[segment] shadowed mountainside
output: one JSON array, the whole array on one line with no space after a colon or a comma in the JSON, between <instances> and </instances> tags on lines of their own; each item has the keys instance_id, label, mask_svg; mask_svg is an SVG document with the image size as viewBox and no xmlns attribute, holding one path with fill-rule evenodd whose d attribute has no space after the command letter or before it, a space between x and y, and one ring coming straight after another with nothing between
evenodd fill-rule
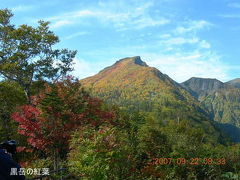
<instances>
[{"instance_id":1,"label":"shadowed mountainside","mask_svg":"<svg viewBox=\"0 0 240 180\"><path fill-rule=\"evenodd\" d=\"M234 132L230 130L235 130L240 128L240 88L237 88L239 84L239 79L237 79L224 83L220 81L215 79L196 78L192 78L180 84L202 103L203 106L208 109L212 118L216 121L223 124L220 127L232 137L235 142L237 136L233 136ZM231 127L235 126L235 128L229 128L231 124ZM223 125L227 123L229 125ZM236 132L238 131L233 131Z\"/></svg>"},{"instance_id":2,"label":"shadowed mountainside","mask_svg":"<svg viewBox=\"0 0 240 180\"><path fill-rule=\"evenodd\" d=\"M228 86L222 82L216 79L204 78L199 78L193 77L188 80L180 84L189 91L194 97L199 98L199 97L208 95L210 93L220 89L227 88Z\"/></svg>"}]
</instances>

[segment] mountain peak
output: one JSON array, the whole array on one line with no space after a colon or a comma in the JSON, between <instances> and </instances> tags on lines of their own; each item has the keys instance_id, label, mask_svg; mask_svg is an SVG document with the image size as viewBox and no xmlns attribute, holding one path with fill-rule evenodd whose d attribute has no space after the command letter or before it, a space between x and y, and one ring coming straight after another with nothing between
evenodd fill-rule
<instances>
[{"instance_id":1,"label":"mountain peak","mask_svg":"<svg viewBox=\"0 0 240 180\"><path fill-rule=\"evenodd\" d=\"M118 60L115 64L123 63L126 64L131 64L143 66L148 67L148 65L143 61L142 61L140 56L135 56L133 57L128 57Z\"/></svg>"},{"instance_id":2,"label":"mountain peak","mask_svg":"<svg viewBox=\"0 0 240 180\"><path fill-rule=\"evenodd\" d=\"M81 82L84 84L87 82L87 84L94 84L100 88L105 88L106 83L109 86L114 87L118 87L116 88L127 86L133 86L133 84L138 84L139 87L140 83L143 86L148 84L151 83L155 85L157 90L161 86L171 88L176 85L174 81L166 75L163 74L158 70L156 68L150 67L144 62L141 60L140 56L135 56L133 57L128 57L121 59L117 61L112 65L103 69L97 74L91 77L83 79Z\"/></svg>"},{"instance_id":3,"label":"mountain peak","mask_svg":"<svg viewBox=\"0 0 240 180\"><path fill-rule=\"evenodd\" d=\"M225 87L224 83L216 79L208 78L203 78L193 77L188 80L180 84L189 91L192 95L196 97L201 97L199 96L205 95L211 92L221 89Z\"/></svg>"},{"instance_id":4,"label":"mountain peak","mask_svg":"<svg viewBox=\"0 0 240 180\"><path fill-rule=\"evenodd\" d=\"M203 78L197 77L193 77L188 80L182 83L183 84L198 83L202 84L206 83L210 83L215 84L223 85L224 83L215 78Z\"/></svg>"},{"instance_id":5,"label":"mountain peak","mask_svg":"<svg viewBox=\"0 0 240 180\"><path fill-rule=\"evenodd\" d=\"M240 78L235 78L237 79L234 79L225 83L228 85L230 85L237 88L240 88Z\"/></svg>"},{"instance_id":6,"label":"mountain peak","mask_svg":"<svg viewBox=\"0 0 240 180\"><path fill-rule=\"evenodd\" d=\"M188 80L186 81L194 81L192 80L197 81L216 81L222 83L222 82L215 78L206 78L196 77L192 77Z\"/></svg>"}]
</instances>

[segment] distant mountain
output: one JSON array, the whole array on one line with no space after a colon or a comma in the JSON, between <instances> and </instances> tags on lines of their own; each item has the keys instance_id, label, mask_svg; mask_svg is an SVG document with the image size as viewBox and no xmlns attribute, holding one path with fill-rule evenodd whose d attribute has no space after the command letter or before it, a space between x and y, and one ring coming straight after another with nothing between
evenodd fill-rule
<instances>
[{"instance_id":1,"label":"distant mountain","mask_svg":"<svg viewBox=\"0 0 240 180\"><path fill-rule=\"evenodd\" d=\"M204 78L199 78L193 77L188 80L180 84L189 91L194 97L198 98L202 96L205 96L210 93L220 89L227 88L227 85L220 81L216 79Z\"/></svg>"},{"instance_id":2,"label":"distant mountain","mask_svg":"<svg viewBox=\"0 0 240 180\"><path fill-rule=\"evenodd\" d=\"M226 82L227 85L229 85L233 86L237 88L240 88L240 78L236 78L236 79Z\"/></svg>"},{"instance_id":3,"label":"distant mountain","mask_svg":"<svg viewBox=\"0 0 240 180\"><path fill-rule=\"evenodd\" d=\"M226 124L226 126L221 125L222 128L228 127L227 130L229 134L229 125L235 126L235 128L231 128L231 134L236 134L232 131L237 129L238 129L237 134L239 134L240 130L240 116L240 88L236 88L240 84L238 84L240 79L237 79L224 83L216 79L193 78L192 78L187 81L183 82L181 85L186 89L200 101L205 108L207 108L211 116L215 121ZM236 139L240 140L240 136L239 138L234 137L235 141Z\"/></svg>"},{"instance_id":4,"label":"distant mountain","mask_svg":"<svg viewBox=\"0 0 240 180\"><path fill-rule=\"evenodd\" d=\"M200 103L188 92L179 84L166 75L162 73L154 67L149 67L146 63L142 61L140 57L136 56L137 57L130 57L121 59L111 66L104 69L94 76L81 80L84 87L90 90L92 94L103 99L108 103L117 105L131 112L134 111L140 111L155 117L156 123L165 122L171 120L175 121L188 120L195 126L204 128L207 133L213 135L211 136L219 137L219 133L216 129L209 117L208 113Z\"/></svg>"}]
</instances>

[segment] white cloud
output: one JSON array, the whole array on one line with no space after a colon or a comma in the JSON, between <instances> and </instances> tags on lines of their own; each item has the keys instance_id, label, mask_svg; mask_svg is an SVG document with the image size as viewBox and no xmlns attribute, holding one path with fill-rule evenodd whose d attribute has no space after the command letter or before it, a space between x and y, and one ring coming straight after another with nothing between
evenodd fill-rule
<instances>
[{"instance_id":1,"label":"white cloud","mask_svg":"<svg viewBox=\"0 0 240 180\"><path fill-rule=\"evenodd\" d=\"M188 39L188 38L181 37L178 37L174 38L170 38L166 40L161 42L161 43L165 44L169 46L173 45L177 45L190 44L194 44L199 42L199 39L195 37L193 38Z\"/></svg>"},{"instance_id":2,"label":"white cloud","mask_svg":"<svg viewBox=\"0 0 240 180\"><path fill-rule=\"evenodd\" d=\"M90 33L88 32L79 32L72 34L64 38L67 40L80 36L86 35Z\"/></svg>"},{"instance_id":3,"label":"white cloud","mask_svg":"<svg viewBox=\"0 0 240 180\"><path fill-rule=\"evenodd\" d=\"M174 27L166 33L159 36L158 35L159 41L157 45L161 48L163 54L167 52L167 51L171 51L171 53L177 53L184 54L188 53L192 51L203 51L207 50L211 48L211 43L204 39L202 39L198 36L198 32L205 29L206 28L210 28L214 26L213 24L204 20L188 20L180 23L179 23L177 27Z\"/></svg>"},{"instance_id":4,"label":"white cloud","mask_svg":"<svg viewBox=\"0 0 240 180\"><path fill-rule=\"evenodd\" d=\"M198 51L195 52L178 54L180 53L166 55L160 54L147 54L143 56L143 59L149 60L146 62L151 66L156 67L162 72L167 74L172 78L178 82L182 82L185 81L191 77L214 78L224 81L228 79L228 73L229 67L221 62L219 56L215 54L210 51L204 53L196 52Z\"/></svg>"},{"instance_id":5,"label":"white cloud","mask_svg":"<svg viewBox=\"0 0 240 180\"><path fill-rule=\"evenodd\" d=\"M228 3L228 7L233 8L240 8L240 3L236 2L231 2L233 3Z\"/></svg>"},{"instance_id":6,"label":"white cloud","mask_svg":"<svg viewBox=\"0 0 240 180\"><path fill-rule=\"evenodd\" d=\"M88 9L84 9L76 11L70 12L47 18L46 20L55 22L52 27L57 28L71 24L76 24L81 22L88 21L89 23L89 19L97 19L99 23L110 25L114 27L118 30L137 29L141 29L147 27L159 26L167 24L171 21L164 17L155 17L153 18L150 14L150 9L153 4L152 2L145 3L135 6L131 6L124 2L120 7L116 8L116 5L110 3L106 3L100 2L101 8L93 7Z\"/></svg>"},{"instance_id":7,"label":"white cloud","mask_svg":"<svg viewBox=\"0 0 240 180\"><path fill-rule=\"evenodd\" d=\"M72 73L71 74L76 77L80 79L85 78L89 76L91 76L95 74L96 73L98 73L92 69L94 69L94 65L84 60L75 58L73 62L74 64L74 69Z\"/></svg>"},{"instance_id":8,"label":"white cloud","mask_svg":"<svg viewBox=\"0 0 240 180\"><path fill-rule=\"evenodd\" d=\"M199 50L206 49L210 49L211 47L211 46L210 42L207 41L198 37L196 29L193 29L192 27L192 32L191 33L190 29L188 33L178 34L177 35L175 30L168 32L170 33L164 34L159 36L159 41L157 45L163 50L171 50L174 52L178 52L178 50L181 50L187 47L183 53L186 53L186 51L190 51L198 49Z\"/></svg>"},{"instance_id":9,"label":"white cloud","mask_svg":"<svg viewBox=\"0 0 240 180\"><path fill-rule=\"evenodd\" d=\"M57 20L57 21L62 19L63 20L67 20L65 19L70 20L76 18L88 17L93 16L93 17L98 15L98 12L94 12L89 10L78 10L80 11L76 11L60 14L62 15L54 16L47 18L47 20L52 21Z\"/></svg>"},{"instance_id":10,"label":"white cloud","mask_svg":"<svg viewBox=\"0 0 240 180\"><path fill-rule=\"evenodd\" d=\"M202 42L201 40L199 44L201 48L206 48L207 49L211 48L210 42L209 44L206 40L202 40Z\"/></svg>"},{"instance_id":11,"label":"white cloud","mask_svg":"<svg viewBox=\"0 0 240 180\"><path fill-rule=\"evenodd\" d=\"M171 21L163 17L157 18L159 19L154 19L150 17L143 17L141 18L140 18L134 22L133 23L134 26L135 24L134 28L139 29L141 29L147 27L162 25L168 24Z\"/></svg>"},{"instance_id":12,"label":"white cloud","mask_svg":"<svg viewBox=\"0 0 240 180\"><path fill-rule=\"evenodd\" d=\"M182 34L190 32L194 32L198 30L200 30L205 28L209 28L209 27L214 25L212 24L211 23L204 20L200 20L196 21L190 20L192 21L188 21L184 22L184 24L183 25L176 28L175 33L180 34Z\"/></svg>"},{"instance_id":13,"label":"white cloud","mask_svg":"<svg viewBox=\"0 0 240 180\"><path fill-rule=\"evenodd\" d=\"M35 7L31 6L26 6L20 5L12 8L11 9L14 13L19 12L27 11L32 9Z\"/></svg>"},{"instance_id":14,"label":"white cloud","mask_svg":"<svg viewBox=\"0 0 240 180\"><path fill-rule=\"evenodd\" d=\"M229 66L221 62L221 57L215 52L210 48L212 48L211 44L207 40L203 39L198 36L198 32L203 30L208 29L214 26L213 24L207 21L203 20L188 20L182 22L178 24L178 26L158 36L159 40L157 44L161 50L161 51L153 53L148 53L148 51L142 51L141 55L144 59L148 60L147 62L150 66L157 67L161 71L169 75L170 77L179 82L185 81L191 77L215 78L219 79L223 81L228 79L228 72L230 68Z\"/></svg>"},{"instance_id":15,"label":"white cloud","mask_svg":"<svg viewBox=\"0 0 240 180\"><path fill-rule=\"evenodd\" d=\"M69 20L60 20L58 21L57 21L50 25L50 27L54 29L67 25L73 24L73 22Z\"/></svg>"},{"instance_id":16,"label":"white cloud","mask_svg":"<svg viewBox=\"0 0 240 180\"><path fill-rule=\"evenodd\" d=\"M161 39L166 39L171 37L171 34L165 33L167 34L162 34L158 37Z\"/></svg>"}]
</instances>

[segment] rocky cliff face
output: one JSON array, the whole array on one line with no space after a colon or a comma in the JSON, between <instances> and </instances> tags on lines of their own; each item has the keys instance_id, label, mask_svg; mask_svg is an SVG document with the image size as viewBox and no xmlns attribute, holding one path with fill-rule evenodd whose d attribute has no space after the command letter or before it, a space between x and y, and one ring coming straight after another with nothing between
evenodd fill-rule
<instances>
[{"instance_id":1,"label":"rocky cliff face","mask_svg":"<svg viewBox=\"0 0 240 180\"><path fill-rule=\"evenodd\" d=\"M184 87L194 96L197 98L208 95L208 94L218 90L220 89L227 88L227 85L220 81L216 79L202 78L197 78L194 77L180 84Z\"/></svg>"}]
</instances>

